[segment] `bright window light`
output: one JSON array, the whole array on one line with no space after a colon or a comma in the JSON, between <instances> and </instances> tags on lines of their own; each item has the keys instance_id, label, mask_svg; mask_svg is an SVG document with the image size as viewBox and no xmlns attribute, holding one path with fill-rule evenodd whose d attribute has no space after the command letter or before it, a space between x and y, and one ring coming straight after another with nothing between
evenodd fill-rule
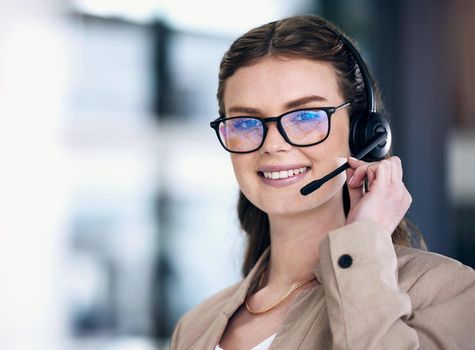
<instances>
[{"instance_id":1,"label":"bright window light","mask_svg":"<svg viewBox=\"0 0 475 350\"><path fill-rule=\"evenodd\" d=\"M172 27L183 30L191 30L201 32L218 33L226 35L235 35L243 32L254 26L288 15L293 11L297 10L305 4L304 0L295 1L275 0L244 0L236 1L202 0L198 1L188 0L166 0L162 1L146 0L74 0L73 7L80 12L105 17L115 17L137 22L146 23L159 18L164 20Z\"/></svg>"}]
</instances>

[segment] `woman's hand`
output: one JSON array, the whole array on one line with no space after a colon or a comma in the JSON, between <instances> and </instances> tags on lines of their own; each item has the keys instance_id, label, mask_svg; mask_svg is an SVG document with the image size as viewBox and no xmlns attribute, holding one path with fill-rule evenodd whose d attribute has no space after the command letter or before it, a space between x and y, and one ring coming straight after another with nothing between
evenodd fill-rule
<instances>
[{"instance_id":1,"label":"woman's hand","mask_svg":"<svg viewBox=\"0 0 475 350\"><path fill-rule=\"evenodd\" d=\"M411 204L412 198L402 181L402 169L400 157L392 156L392 157L373 163L369 163L352 158L348 158L348 162L350 167L347 171L348 185L351 207L347 219L347 224L359 221L369 220L382 224L391 235L404 216ZM368 185L367 193L364 190L364 181L367 177Z\"/></svg>"}]
</instances>

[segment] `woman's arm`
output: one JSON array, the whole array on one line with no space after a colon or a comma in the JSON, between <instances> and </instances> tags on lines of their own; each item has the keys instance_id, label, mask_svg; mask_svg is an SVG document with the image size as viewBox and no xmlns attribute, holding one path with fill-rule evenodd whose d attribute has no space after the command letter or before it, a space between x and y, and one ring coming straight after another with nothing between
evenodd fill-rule
<instances>
[{"instance_id":1,"label":"woman's arm","mask_svg":"<svg viewBox=\"0 0 475 350\"><path fill-rule=\"evenodd\" d=\"M320 272L319 277L324 287L328 313L333 340L333 349L419 349L418 333L405 322L411 314L411 301L408 294L398 287L397 274L397 261L393 246L389 235L384 234L384 227L373 222L366 222L362 221L345 226L331 232L320 244Z\"/></svg>"},{"instance_id":2,"label":"woman's arm","mask_svg":"<svg viewBox=\"0 0 475 350\"><path fill-rule=\"evenodd\" d=\"M367 220L347 225L331 232L320 244L320 262L318 270L318 276L324 286L328 313L333 339L333 349L469 349L475 347L475 271L451 259L434 254L410 249L411 258L405 260L398 280L398 260L389 235L385 234L385 228L379 224Z\"/></svg>"}]
</instances>

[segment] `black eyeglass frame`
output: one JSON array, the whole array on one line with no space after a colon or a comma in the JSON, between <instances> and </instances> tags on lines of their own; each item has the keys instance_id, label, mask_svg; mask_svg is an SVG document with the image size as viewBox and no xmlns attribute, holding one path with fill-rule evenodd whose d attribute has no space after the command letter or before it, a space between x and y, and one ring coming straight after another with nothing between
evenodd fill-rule
<instances>
[{"instance_id":1,"label":"black eyeglass frame","mask_svg":"<svg viewBox=\"0 0 475 350\"><path fill-rule=\"evenodd\" d=\"M293 146L300 147L308 147L316 145L325 141L329 136L331 128L331 116L339 109L349 106L354 101L347 101L335 107L326 107L306 108L298 109L286 112L278 116L264 118L248 116L239 116L227 118L225 117L220 117L215 120L210 122L210 127L214 129L218 139L223 148L230 153L243 154L254 152L261 148L264 143L268 129L266 124L270 122L277 122L277 127L279 132L286 142ZM317 142L309 144L301 145L293 143L288 137L281 123L281 119L287 115L293 113L300 111L323 111L326 113L328 120L328 129L327 133L323 139ZM255 148L249 151L233 151L227 148L220 136L219 131L219 124L224 121L235 119L239 119L240 118L246 118L259 120L263 126L263 134L261 143Z\"/></svg>"}]
</instances>

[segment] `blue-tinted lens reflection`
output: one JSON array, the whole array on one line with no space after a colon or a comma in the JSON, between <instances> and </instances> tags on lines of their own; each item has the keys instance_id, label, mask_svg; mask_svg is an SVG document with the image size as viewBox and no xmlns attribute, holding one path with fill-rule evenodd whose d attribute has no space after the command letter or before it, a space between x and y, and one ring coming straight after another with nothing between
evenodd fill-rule
<instances>
[{"instance_id":1,"label":"blue-tinted lens reflection","mask_svg":"<svg viewBox=\"0 0 475 350\"><path fill-rule=\"evenodd\" d=\"M246 152L257 148L261 144L263 136L264 130L263 124L259 119L239 117L240 118L231 118L220 123L219 130L221 139L228 149L237 152Z\"/></svg>"},{"instance_id":2,"label":"blue-tinted lens reflection","mask_svg":"<svg viewBox=\"0 0 475 350\"><path fill-rule=\"evenodd\" d=\"M305 145L318 142L324 139L327 135L329 126L327 113L322 110L302 110L300 111L292 112L284 116L281 121L283 127L289 139L294 143L300 145Z\"/></svg>"}]
</instances>

